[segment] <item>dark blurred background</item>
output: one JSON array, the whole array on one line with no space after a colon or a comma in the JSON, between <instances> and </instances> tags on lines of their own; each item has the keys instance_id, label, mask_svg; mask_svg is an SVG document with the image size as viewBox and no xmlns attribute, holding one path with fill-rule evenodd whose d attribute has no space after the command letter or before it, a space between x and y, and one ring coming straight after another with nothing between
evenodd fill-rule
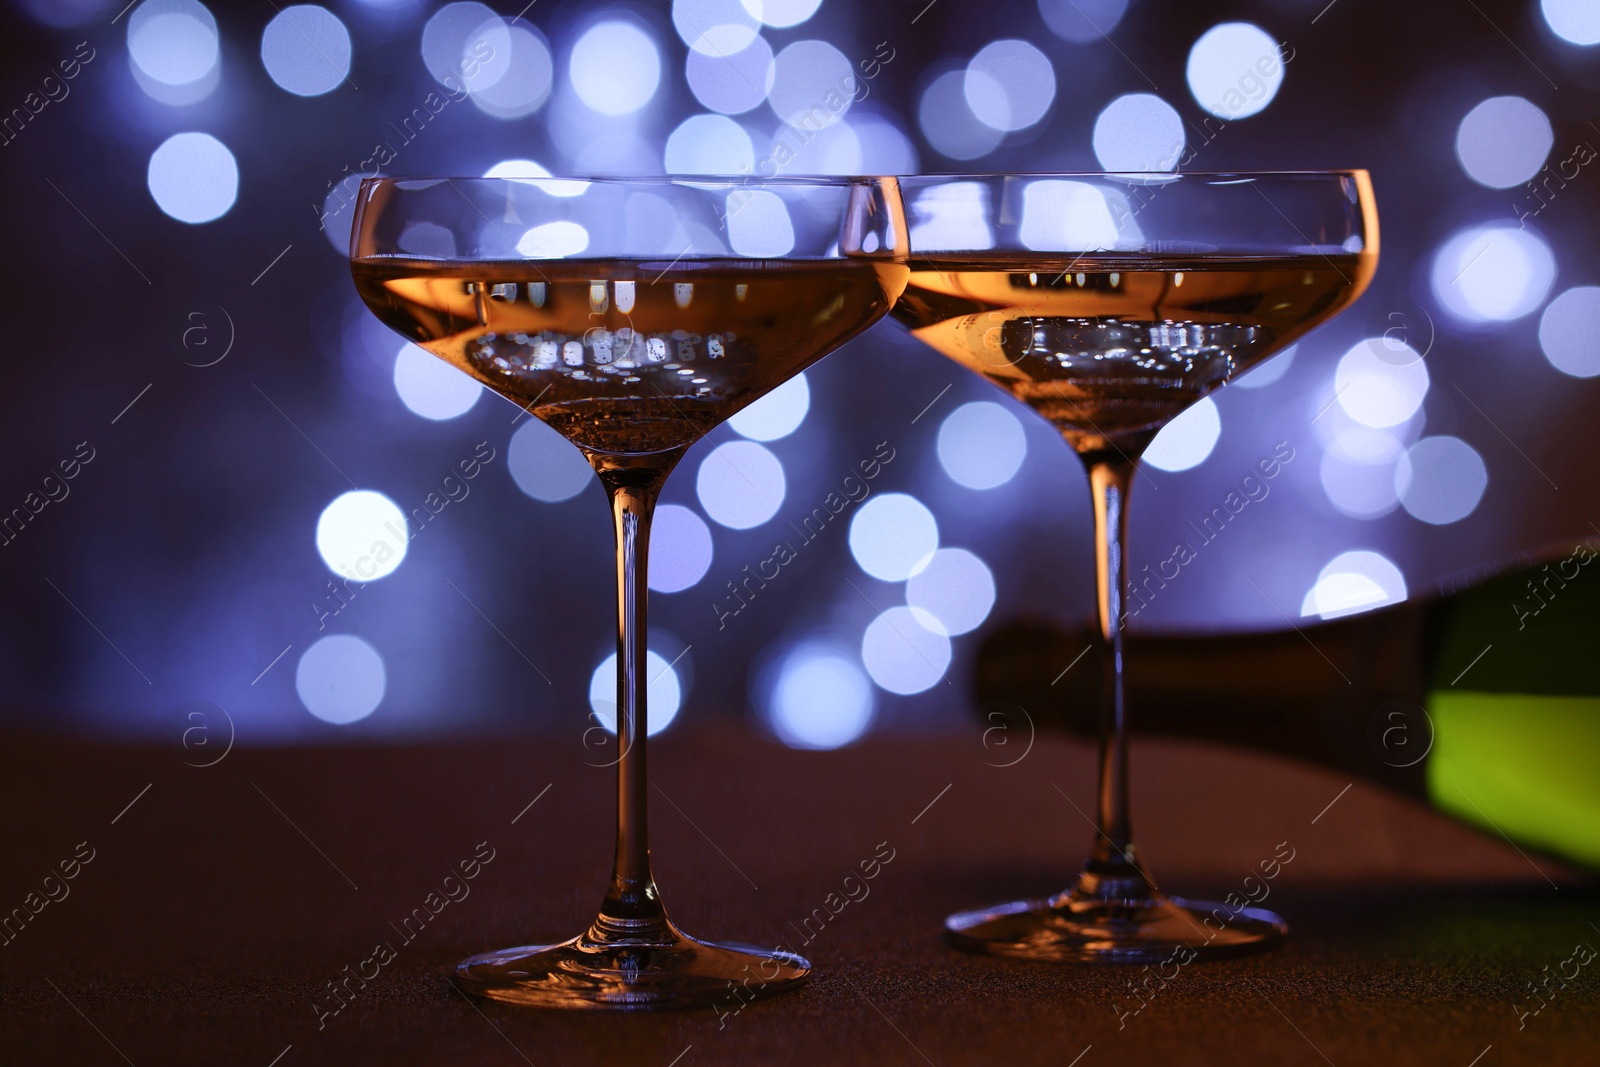
<instances>
[{"instance_id":1,"label":"dark blurred background","mask_svg":"<svg viewBox=\"0 0 1600 1067\"><path fill-rule=\"evenodd\" d=\"M543 426L378 326L356 298L344 256L356 175L732 172L835 173L1147 169L1371 168L1383 224L1382 261L1374 286L1351 311L1190 412L1156 442L1134 496L1133 568L1164 558L1274 450L1293 459L1132 623L1137 629L1269 629L1431 594L1445 577L1594 529L1593 405L1600 391L1600 268L1595 251L1600 11L1590 0L1481 0L1438 5L1316 0L1162 4L1149 0L706 0L439 4L430 0L332 0L325 6L154 0L10 0L0 41L0 176L6 208L7 341L0 506L0 716L27 729L175 738L194 725L228 729L243 743L584 731L611 695L611 534L601 492L574 451ZM1022 407L883 323L696 446L668 485L654 543L653 725L747 716L792 745L833 748L871 731L946 731L969 720L971 657L987 629L1022 615L1085 627L1093 608L1087 483L1065 446ZM731 591L873 454L893 456L849 509L746 604ZM850 76L855 97L821 130L790 127ZM418 507L432 517L406 539L391 531Z\"/></svg>"}]
</instances>

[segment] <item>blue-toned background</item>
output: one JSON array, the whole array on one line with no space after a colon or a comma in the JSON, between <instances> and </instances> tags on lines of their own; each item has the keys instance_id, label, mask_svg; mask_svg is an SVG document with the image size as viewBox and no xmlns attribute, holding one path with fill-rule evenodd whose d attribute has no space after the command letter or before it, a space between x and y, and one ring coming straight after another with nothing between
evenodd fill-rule
<instances>
[{"instance_id":1,"label":"blue-toned background","mask_svg":"<svg viewBox=\"0 0 1600 1067\"><path fill-rule=\"evenodd\" d=\"M1013 170L1370 167L1383 221L1382 267L1357 307L1185 416L1156 442L1133 499L1135 569L1188 541L1198 557L1136 616L1136 628L1275 628L1430 593L1445 576L1595 530L1594 402L1600 397L1600 267L1595 252L1600 9L1586 0L1400 5L1359 0L1162 4L1149 0L678 0L675 4L540 0L528 5L339 0L325 7L181 0L20 0L0 37L0 169L7 223L0 488L0 709L13 726L171 738L224 712L243 742L585 730L611 695L611 534L601 492L575 451L543 426L381 328L357 301L344 259L354 178L365 174L870 173ZM1087 484L1064 444L1026 410L883 323L696 446L668 485L654 540L653 725L751 715L788 743L831 748L871 730L947 730L968 719L971 657L986 628L1023 614L1084 626L1093 608ZM1207 542L1195 527L1276 450L1283 469ZM835 516L808 542L795 528L834 494ZM781 568L769 561L780 541L797 550ZM872 458L877 477L847 483Z\"/></svg>"}]
</instances>

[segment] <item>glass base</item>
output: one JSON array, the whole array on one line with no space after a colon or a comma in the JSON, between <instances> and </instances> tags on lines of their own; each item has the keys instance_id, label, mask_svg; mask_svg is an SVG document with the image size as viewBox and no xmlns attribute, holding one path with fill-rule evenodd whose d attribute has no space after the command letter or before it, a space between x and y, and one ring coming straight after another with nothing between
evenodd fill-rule
<instances>
[{"instance_id":1,"label":"glass base","mask_svg":"<svg viewBox=\"0 0 1600 1067\"><path fill-rule=\"evenodd\" d=\"M1104 900L1069 892L1057 898L1017 901L951 915L945 922L948 941L961 949L988 954L1043 961L1146 964L1177 963L1234 957L1272 949L1284 943L1288 925L1276 913L1257 908L1235 909L1225 904L1153 895L1139 900Z\"/></svg>"},{"instance_id":2,"label":"glass base","mask_svg":"<svg viewBox=\"0 0 1600 1067\"><path fill-rule=\"evenodd\" d=\"M797 988L810 975L810 963L796 954L737 943L714 944L696 940L667 923L665 936L647 939L597 939L593 930L559 945L516 947L474 956L456 965L454 981L465 993L519 1005L576 1009L659 1009L716 1006L734 1013L753 999L768 997Z\"/></svg>"}]
</instances>

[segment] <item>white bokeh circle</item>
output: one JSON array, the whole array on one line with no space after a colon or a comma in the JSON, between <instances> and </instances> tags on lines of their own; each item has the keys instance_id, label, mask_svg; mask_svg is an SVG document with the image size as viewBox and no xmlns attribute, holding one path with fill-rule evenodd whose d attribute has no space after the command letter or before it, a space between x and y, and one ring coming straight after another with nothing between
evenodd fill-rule
<instances>
[{"instance_id":1,"label":"white bokeh circle","mask_svg":"<svg viewBox=\"0 0 1600 1067\"><path fill-rule=\"evenodd\" d=\"M367 718L381 703L386 691L386 671L382 656L367 642L351 634L331 634L318 639L299 657L295 677L296 692L308 712L320 720L336 725L345 725Z\"/></svg>"},{"instance_id":2,"label":"white bokeh circle","mask_svg":"<svg viewBox=\"0 0 1600 1067\"><path fill-rule=\"evenodd\" d=\"M172 135L151 154L147 170L147 186L158 207L171 218L190 224L209 223L226 214L237 200L239 173L235 157L224 144L207 133L185 132Z\"/></svg>"},{"instance_id":3,"label":"white bokeh circle","mask_svg":"<svg viewBox=\"0 0 1600 1067\"><path fill-rule=\"evenodd\" d=\"M884 611L867 627L862 640L862 661L873 681L881 688L900 695L910 695L927 690L941 680L951 661L952 649L949 638L939 631L939 622L919 608L896 606Z\"/></svg>"},{"instance_id":4,"label":"white bokeh circle","mask_svg":"<svg viewBox=\"0 0 1600 1067\"><path fill-rule=\"evenodd\" d=\"M334 13L321 6L301 3L280 9L263 31L260 53L263 64L273 82L289 93L304 97L323 95L338 87L349 75L352 51L351 39L344 25Z\"/></svg>"},{"instance_id":5,"label":"white bokeh circle","mask_svg":"<svg viewBox=\"0 0 1600 1067\"><path fill-rule=\"evenodd\" d=\"M872 683L857 660L845 650L827 642L807 642L788 653L781 665L768 700L768 722L780 741L792 748L822 750L839 748L856 740L869 729L877 706Z\"/></svg>"},{"instance_id":6,"label":"white bokeh circle","mask_svg":"<svg viewBox=\"0 0 1600 1067\"><path fill-rule=\"evenodd\" d=\"M724 443L712 451L701 464L696 479L697 497L707 516L720 525L739 530L754 528L772 519L786 496L786 482L782 464L770 450L755 441L742 440Z\"/></svg>"},{"instance_id":7,"label":"white bokeh circle","mask_svg":"<svg viewBox=\"0 0 1600 1067\"><path fill-rule=\"evenodd\" d=\"M525 495L545 503L559 503L572 498L598 478L580 450L537 417L523 421L511 438L508 448L507 467L516 485Z\"/></svg>"},{"instance_id":8,"label":"white bokeh circle","mask_svg":"<svg viewBox=\"0 0 1600 1067\"><path fill-rule=\"evenodd\" d=\"M1440 306L1458 320L1471 324L1488 324L1511 321L1527 316L1542 305L1556 275L1555 261L1548 244L1530 230L1505 223L1466 230L1451 237L1435 254L1430 275L1431 289Z\"/></svg>"},{"instance_id":9,"label":"white bokeh circle","mask_svg":"<svg viewBox=\"0 0 1600 1067\"><path fill-rule=\"evenodd\" d=\"M810 390L806 376L802 371L731 417L727 422L735 432L750 440L765 442L781 439L794 432L803 422L810 408Z\"/></svg>"},{"instance_id":10,"label":"white bokeh circle","mask_svg":"<svg viewBox=\"0 0 1600 1067\"><path fill-rule=\"evenodd\" d=\"M964 487L980 490L992 489L1010 482L1016 475L1027 455L1026 431L1017 416L999 404L987 401L976 401L961 405L943 420L938 433L936 449L940 465L951 479Z\"/></svg>"},{"instance_id":11,"label":"white bokeh circle","mask_svg":"<svg viewBox=\"0 0 1600 1067\"><path fill-rule=\"evenodd\" d=\"M1325 620L1362 612L1405 600L1409 593L1400 569L1383 554L1368 549L1342 552L1325 566L1302 602L1301 616L1317 615Z\"/></svg>"},{"instance_id":12,"label":"white bokeh circle","mask_svg":"<svg viewBox=\"0 0 1600 1067\"><path fill-rule=\"evenodd\" d=\"M649 588L655 592L676 593L693 587L706 575L713 558L713 540L709 526L691 509L673 503L658 506L652 520L650 534Z\"/></svg>"},{"instance_id":13,"label":"white bokeh circle","mask_svg":"<svg viewBox=\"0 0 1600 1067\"><path fill-rule=\"evenodd\" d=\"M1455 144L1457 158L1467 175L1480 184L1497 190L1525 184L1541 170L1554 142L1552 127L1545 113L1530 101L1518 96L1497 96L1484 100L1465 115L1458 126Z\"/></svg>"},{"instance_id":14,"label":"white bokeh circle","mask_svg":"<svg viewBox=\"0 0 1600 1067\"><path fill-rule=\"evenodd\" d=\"M1055 74L1048 56L1026 40L1002 39L987 44L969 61L964 74L963 92L972 113L984 124L1001 131L1016 131L1034 125L1043 118L1056 97L1057 85Z\"/></svg>"},{"instance_id":15,"label":"white bokeh circle","mask_svg":"<svg viewBox=\"0 0 1600 1067\"><path fill-rule=\"evenodd\" d=\"M643 668L647 681L647 736L654 736L670 726L680 710L683 692L679 676L669 661L654 650L649 650ZM618 656L612 652L595 669L591 677L588 696L591 709L600 725L612 734L616 733L616 702L618 682Z\"/></svg>"},{"instance_id":16,"label":"white bokeh circle","mask_svg":"<svg viewBox=\"0 0 1600 1067\"><path fill-rule=\"evenodd\" d=\"M1336 401L1348 416L1362 425L1379 429L1396 426L1407 421L1419 410L1429 390L1430 378L1424 359L1407 345L1387 336L1365 339L1351 347L1341 358L1336 369L1334 383Z\"/></svg>"},{"instance_id":17,"label":"white bokeh circle","mask_svg":"<svg viewBox=\"0 0 1600 1067\"><path fill-rule=\"evenodd\" d=\"M441 421L459 417L474 407L483 391L481 383L454 366L414 344L406 342L396 354L393 379L397 394L410 411L429 420Z\"/></svg>"},{"instance_id":18,"label":"white bokeh circle","mask_svg":"<svg viewBox=\"0 0 1600 1067\"><path fill-rule=\"evenodd\" d=\"M1172 472L1187 470L1200 465L1213 451L1221 433L1220 412L1212 397L1203 398L1181 413L1159 431L1140 459L1144 462L1161 470Z\"/></svg>"},{"instance_id":19,"label":"white bokeh circle","mask_svg":"<svg viewBox=\"0 0 1600 1067\"><path fill-rule=\"evenodd\" d=\"M327 505L319 516L315 532L315 545L325 564L337 575L358 582L368 582L390 575L403 561L407 552L410 531L406 515L390 498L374 490L351 490L340 495Z\"/></svg>"},{"instance_id":20,"label":"white bokeh circle","mask_svg":"<svg viewBox=\"0 0 1600 1067\"><path fill-rule=\"evenodd\" d=\"M1226 22L1214 26L1199 38L1191 48L1186 65L1186 79L1196 102L1212 115L1231 121L1255 115L1266 108L1277 94L1284 77L1283 57L1278 43L1260 27L1248 22Z\"/></svg>"},{"instance_id":21,"label":"white bokeh circle","mask_svg":"<svg viewBox=\"0 0 1600 1067\"><path fill-rule=\"evenodd\" d=\"M906 605L926 613L923 624L949 636L965 634L979 627L988 616L996 600L996 588L992 572L980 558L965 549L943 548L934 552L906 582Z\"/></svg>"},{"instance_id":22,"label":"white bokeh circle","mask_svg":"<svg viewBox=\"0 0 1600 1067\"><path fill-rule=\"evenodd\" d=\"M1547 24L1555 35L1568 43L1581 46L1590 46L1600 43L1600 6L1592 0L1541 0L1541 12Z\"/></svg>"},{"instance_id":23,"label":"white bokeh circle","mask_svg":"<svg viewBox=\"0 0 1600 1067\"><path fill-rule=\"evenodd\" d=\"M916 498L904 493L889 493L872 497L859 506L851 520L848 540L851 554L863 571L875 578L889 582L905 581L919 570L939 547L938 524L932 512Z\"/></svg>"},{"instance_id":24,"label":"white bokeh circle","mask_svg":"<svg viewBox=\"0 0 1600 1067\"><path fill-rule=\"evenodd\" d=\"M1171 171L1177 167L1186 146L1185 126L1178 112L1157 95L1146 93L1133 93L1117 97L1100 112L1095 122L1092 138L1094 152L1102 167L1112 172L1150 172Z\"/></svg>"},{"instance_id":25,"label":"white bokeh circle","mask_svg":"<svg viewBox=\"0 0 1600 1067\"><path fill-rule=\"evenodd\" d=\"M660 53L654 40L634 22L625 20L606 20L589 27L574 44L569 59L569 81L581 101L593 111L609 116L628 115L641 110L653 99L660 85L661 69Z\"/></svg>"},{"instance_id":26,"label":"white bokeh circle","mask_svg":"<svg viewBox=\"0 0 1600 1067\"><path fill-rule=\"evenodd\" d=\"M1400 503L1411 516L1431 525L1445 525L1465 519L1475 511L1487 488L1488 473L1481 455L1468 443L1454 436L1439 435L1421 438L1400 457L1394 473L1395 490Z\"/></svg>"},{"instance_id":27,"label":"white bokeh circle","mask_svg":"<svg viewBox=\"0 0 1600 1067\"><path fill-rule=\"evenodd\" d=\"M1550 302L1541 317L1538 335L1541 350L1550 364L1564 374L1579 378L1589 378L1600 374L1600 287L1582 286L1567 290Z\"/></svg>"}]
</instances>

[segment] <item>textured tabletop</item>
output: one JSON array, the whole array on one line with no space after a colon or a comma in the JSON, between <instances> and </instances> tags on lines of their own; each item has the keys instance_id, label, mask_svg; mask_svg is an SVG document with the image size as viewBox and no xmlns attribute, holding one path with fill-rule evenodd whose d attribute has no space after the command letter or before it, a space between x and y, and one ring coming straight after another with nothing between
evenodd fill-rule
<instances>
[{"instance_id":1,"label":"textured tabletop","mask_svg":"<svg viewBox=\"0 0 1600 1067\"><path fill-rule=\"evenodd\" d=\"M1090 747L1042 738L1022 760L970 737L873 741L842 752L796 753L744 733L682 731L652 742L652 828L657 877L674 920L696 936L792 945L812 959L815 977L801 991L732 1012L554 1013L471 1002L445 982L450 964L470 952L572 936L592 917L609 870L612 772L585 765L604 756L564 737L448 747L234 750L210 767L220 750L80 745L13 737L0 742L0 910L22 909L0 938L0 1061L9 1064L645 1064L1169 1064L1593 1064L1600 1061L1599 963L1570 963L1580 942L1600 947L1600 894L1592 879L1450 822L1408 801L1318 769L1194 743L1137 742L1133 776L1138 837L1156 878L1172 892L1225 895L1285 844L1292 853L1265 900L1290 921L1290 945L1273 955L1164 971L1010 962L959 953L940 940L941 916L954 909L1060 889L1088 845L1093 787ZM843 883L864 859L893 852L864 893ZM359 971L352 995L341 1008L327 987ZM470 882L445 881L462 863L487 856Z\"/></svg>"}]
</instances>

